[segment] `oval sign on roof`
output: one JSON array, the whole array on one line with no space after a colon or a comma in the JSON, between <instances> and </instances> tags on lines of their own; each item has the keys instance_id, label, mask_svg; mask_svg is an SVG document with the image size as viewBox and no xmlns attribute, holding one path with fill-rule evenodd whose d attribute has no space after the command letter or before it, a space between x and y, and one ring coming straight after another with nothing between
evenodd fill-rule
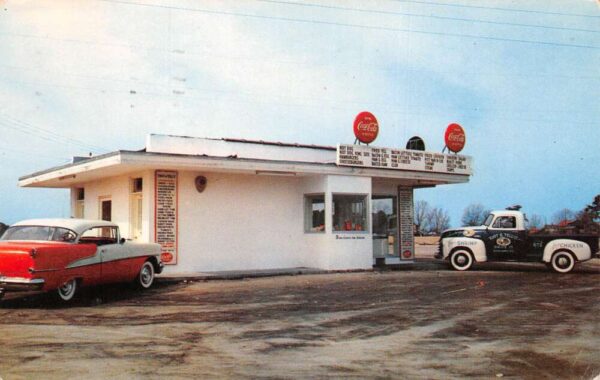
<instances>
[{"instance_id":1,"label":"oval sign on roof","mask_svg":"<svg viewBox=\"0 0 600 380\"><path fill-rule=\"evenodd\" d=\"M466 141L466 136L464 130L459 124L453 123L447 126L445 134L445 143L447 148L451 151L455 153L460 152L464 148Z\"/></svg>"},{"instance_id":2,"label":"oval sign on roof","mask_svg":"<svg viewBox=\"0 0 600 380\"><path fill-rule=\"evenodd\" d=\"M379 128L377 120L373 114L369 112L365 111L357 115L354 121L354 133L357 139L361 142L367 144L373 142L376 138L378 134Z\"/></svg>"}]
</instances>

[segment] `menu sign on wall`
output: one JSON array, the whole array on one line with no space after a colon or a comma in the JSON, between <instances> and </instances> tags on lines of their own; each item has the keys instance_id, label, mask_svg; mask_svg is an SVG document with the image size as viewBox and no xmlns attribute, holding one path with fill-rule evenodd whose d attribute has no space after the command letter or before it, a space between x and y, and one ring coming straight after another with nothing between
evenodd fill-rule
<instances>
[{"instance_id":1,"label":"menu sign on wall","mask_svg":"<svg viewBox=\"0 0 600 380\"><path fill-rule=\"evenodd\" d=\"M430 172L441 173L472 175L471 158L467 156L452 154L445 154L401 149L385 148L358 145L340 144L337 148L336 164L340 166L355 166L371 168L379 168Z\"/></svg>"},{"instance_id":2,"label":"menu sign on wall","mask_svg":"<svg viewBox=\"0 0 600 380\"><path fill-rule=\"evenodd\" d=\"M173 171L155 171L155 241L162 246L161 260L166 264L177 264L177 224L178 218L177 197L178 193L177 188L177 172Z\"/></svg>"},{"instance_id":3,"label":"menu sign on wall","mask_svg":"<svg viewBox=\"0 0 600 380\"><path fill-rule=\"evenodd\" d=\"M398 190L398 225L400 226L399 231L399 247L401 260L410 260L414 259L414 234L413 225L414 221L413 214L413 189L409 187L399 187Z\"/></svg>"}]
</instances>

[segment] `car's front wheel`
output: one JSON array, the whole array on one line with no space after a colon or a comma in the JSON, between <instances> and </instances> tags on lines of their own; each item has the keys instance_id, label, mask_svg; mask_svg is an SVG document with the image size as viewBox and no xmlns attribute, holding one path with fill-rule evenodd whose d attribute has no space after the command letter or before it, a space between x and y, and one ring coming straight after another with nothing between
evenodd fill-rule
<instances>
[{"instance_id":1,"label":"car's front wheel","mask_svg":"<svg viewBox=\"0 0 600 380\"><path fill-rule=\"evenodd\" d=\"M465 271L471 268L473 264L473 256L468 251L462 250L457 250L451 254L450 259L450 263L452 267L456 270L461 271Z\"/></svg>"},{"instance_id":2,"label":"car's front wheel","mask_svg":"<svg viewBox=\"0 0 600 380\"><path fill-rule=\"evenodd\" d=\"M77 293L78 288L77 279L71 279L63 284L57 289L56 294L59 300L63 302L68 302L72 301L75 297Z\"/></svg>"},{"instance_id":3,"label":"car's front wheel","mask_svg":"<svg viewBox=\"0 0 600 380\"><path fill-rule=\"evenodd\" d=\"M147 289L151 287L154 281L155 274L154 267L152 263L147 260L142 266L138 275L136 279L136 285L143 289Z\"/></svg>"}]
</instances>

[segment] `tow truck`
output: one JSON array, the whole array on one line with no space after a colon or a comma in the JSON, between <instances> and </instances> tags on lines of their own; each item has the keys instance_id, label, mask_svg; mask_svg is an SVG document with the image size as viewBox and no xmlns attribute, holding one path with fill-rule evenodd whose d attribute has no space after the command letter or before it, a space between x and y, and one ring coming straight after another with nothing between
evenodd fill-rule
<instances>
[{"instance_id":1,"label":"tow truck","mask_svg":"<svg viewBox=\"0 0 600 380\"><path fill-rule=\"evenodd\" d=\"M435 258L447 260L454 269L460 271L470 270L474 263L495 262L539 262L558 273L569 273L577 263L589 260L595 257L600 257L599 246L599 236L591 234L556 234L530 233L526 228L525 223L526 219L523 213L519 211L520 205L500 211L494 211L489 214L482 226L446 230L441 234L438 251Z\"/></svg>"}]
</instances>

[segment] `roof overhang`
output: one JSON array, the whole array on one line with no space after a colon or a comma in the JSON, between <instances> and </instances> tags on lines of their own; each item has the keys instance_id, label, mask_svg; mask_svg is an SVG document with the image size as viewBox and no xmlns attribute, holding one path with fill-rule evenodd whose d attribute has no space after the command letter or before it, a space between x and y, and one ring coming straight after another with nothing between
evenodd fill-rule
<instances>
[{"instance_id":1,"label":"roof overhang","mask_svg":"<svg viewBox=\"0 0 600 380\"><path fill-rule=\"evenodd\" d=\"M337 166L335 162L327 163L317 163L253 159L229 157L217 157L201 155L190 155L136 151L117 151L73 163L30 174L19 178L19 186L25 187L69 188L76 185L111 177L148 170L175 170L207 172L220 172L257 175L275 175L298 176L325 175L338 175L371 177L380 181L400 183L417 187L426 187L444 184L465 183L469 181L469 175L399 170L347 167Z\"/></svg>"}]
</instances>

